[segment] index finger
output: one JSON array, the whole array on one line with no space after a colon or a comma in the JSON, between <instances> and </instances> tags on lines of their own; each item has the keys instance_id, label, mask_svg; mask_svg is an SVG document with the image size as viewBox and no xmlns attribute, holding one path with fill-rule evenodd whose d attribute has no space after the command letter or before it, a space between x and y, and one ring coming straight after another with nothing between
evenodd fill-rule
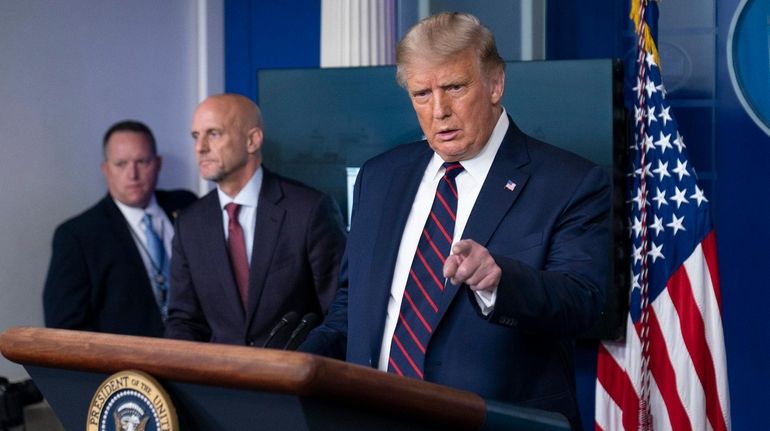
<instances>
[{"instance_id":1,"label":"index finger","mask_svg":"<svg viewBox=\"0 0 770 431\"><path fill-rule=\"evenodd\" d=\"M452 250L452 254L459 255L466 257L470 254L472 250L472 246L473 242L469 239L465 239L459 241L453 245Z\"/></svg>"}]
</instances>

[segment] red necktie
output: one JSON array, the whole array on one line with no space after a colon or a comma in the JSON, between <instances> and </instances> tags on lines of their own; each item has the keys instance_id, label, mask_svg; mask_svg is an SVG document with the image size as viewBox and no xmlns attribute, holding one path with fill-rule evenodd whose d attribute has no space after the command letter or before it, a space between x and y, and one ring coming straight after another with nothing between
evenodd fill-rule
<instances>
[{"instance_id":1,"label":"red necktie","mask_svg":"<svg viewBox=\"0 0 770 431\"><path fill-rule=\"evenodd\" d=\"M399 315L391 346L388 370L400 375L423 379L424 362L427 345L441 315L439 304L445 289L445 279L443 275L443 264L450 251L454 232L458 198L455 177L465 169L458 162L444 163L445 173L438 185L431 210L420 238L407 281Z\"/></svg>"},{"instance_id":2,"label":"red necktie","mask_svg":"<svg viewBox=\"0 0 770 431\"><path fill-rule=\"evenodd\" d=\"M238 220L238 216L241 206L232 202L224 206L229 218L228 227L228 248L231 266L243 305L244 310L248 303L248 296L249 266L246 249L244 236L242 228Z\"/></svg>"}]
</instances>

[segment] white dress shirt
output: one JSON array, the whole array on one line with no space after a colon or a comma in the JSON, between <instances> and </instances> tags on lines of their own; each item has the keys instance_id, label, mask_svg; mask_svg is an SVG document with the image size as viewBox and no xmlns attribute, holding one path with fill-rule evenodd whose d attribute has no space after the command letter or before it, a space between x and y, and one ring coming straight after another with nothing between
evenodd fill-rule
<instances>
[{"instance_id":1,"label":"white dress shirt","mask_svg":"<svg viewBox=\"0 0 770 431\"><path fill-rule=\"evenodd\" d=\"M252 255L258 200L261 189L263 177L263 171L260 166L243 188L232 198L217 187L219 202L221 207L225 241L229 236L228 228L229 218L225 207L228 203L233 202L241 206L238 216L238 220L243 231L248 261L250 266Z\"/></svg>"},{"instance_id":2,"label":"white dress shirt","mask_svg":"<svg viewBox=\"0 0 770 431\"><path fill-rule=\"evenodd\" d=\"M162 208L158 205L154 194L153 194L146 208L131 207L126 205L115 199L113 200L121 212L128 223L136 246L139 251L145 267L150 284L154 286L155 271L148 250L148 243L142 223L145 212L152 216L152 220L153 228L163 241L165 252L168 258L166 264L169 265L172 248L171 244L173 237L173 225L166 215Z\"/></svg>"},{"instance_id":3,"label":"white dress shirt","mask_svg":"<svg viewBox=\"0 0 770 431\"><path fill-rule=\"evenodd\" d=\"M424 172L403 232L395 265L382 341L378 368L386 372L392 339L395 330L409 272L421 234L433 203L437 186L444 174L443 161L439 155L434 153ZM458 202L455 227L453 235L453 243L459 241L472 209L508 128L510 122L504 109L487 143L475 157L460 162L464 169L456 178L458 193ZM496 296L496 288L491 292L476 291L476 299L485 315L491 312Z\"/></svg>"}]
</instances>

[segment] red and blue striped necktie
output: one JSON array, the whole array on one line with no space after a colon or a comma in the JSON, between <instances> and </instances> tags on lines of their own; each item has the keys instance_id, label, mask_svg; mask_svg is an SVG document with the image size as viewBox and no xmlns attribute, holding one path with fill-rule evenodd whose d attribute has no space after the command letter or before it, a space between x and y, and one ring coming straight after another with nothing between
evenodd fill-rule
<instances>
[{"instance_id":1,"label":"red and blue striped necktie","mask_svg":"<svg viewBox=\"0 0 770 431\"><path fill-rule=\"evenodd\" d=\"M388 371L401 375L422 379L426 347L441 315L440 304L446 302L439 300L444 293L446 280L443 276L443 264L451 249L454 231L458 198L455 177L464 170L460 162L448 162L443 165L445 172L438 185L431 210L420 238L407 280L398 320L391 344Z\"/></svg>"}]
</instances>

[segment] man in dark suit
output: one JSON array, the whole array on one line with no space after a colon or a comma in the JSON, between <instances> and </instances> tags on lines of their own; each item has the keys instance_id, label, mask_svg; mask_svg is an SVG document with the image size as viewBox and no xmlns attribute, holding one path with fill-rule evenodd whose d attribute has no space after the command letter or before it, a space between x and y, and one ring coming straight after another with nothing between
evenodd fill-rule
<instances>
[{"instance_id":1,"label":"man in dark suit","mask_svg":"<svg viewBox=\"0 0 770 431\"><path fill-rule=\"evenodd\" d=\"M355 185L352 221L341 278L341 287L323 324L311 333L301 349L408 376L475 392L484 397L562 413L579 428L573 368L573 339L592 324L602 308L607 267L609 195L608 178L599 166L523 134L500 105L504 89L504 63L498 55L492 34L471 15L444 13L421 20L399 43L397 51L397 79L408 93L427 141L400 146L363 164Z\"/></svg>"},{"instance_id":2,"label":"man in dark suit","mask_svg":"<svg viewBox=\"0 0 770 431\"><path fill-rule=\"evenodd\" d=\"M216 189L191 206L178 218L173 250L171 295L166 337L231 344L252 345L281 348L287 343L296 321L269 340L269 334L286 313L322 315L328 308L336 290L339 264L344 247L345 235L338 207L330 197L297 182L278 176L261 166L261 148L263 141L263 125L258 107L248 98L233 94L210 96L198 106L193 116L192 133L201 176L216 183Z\"/></svg>"},{"instance_id":3,"label":"man in dark suit","mask_svg":"<svg viewBox=\"0 0 770 431\"><path fill-rule=\"evenodd\" d=\"M163 319L167 300L169 256L173 231L175 213L195 200L196 196L188 191L162 191L155 188L162 161L156 150L155 139L150 129L142 123L128 120L114 124L106 133L103 140L104 160L100 166L110 192L92 208L60 225L54 233L52 256L43 295L43 302L46 326L60 328L161 337L164 330ZM157 240L148 238L148 229L151 224ZM150 249L160 252L154 262Z\"/></svg>"}]
</instances>

